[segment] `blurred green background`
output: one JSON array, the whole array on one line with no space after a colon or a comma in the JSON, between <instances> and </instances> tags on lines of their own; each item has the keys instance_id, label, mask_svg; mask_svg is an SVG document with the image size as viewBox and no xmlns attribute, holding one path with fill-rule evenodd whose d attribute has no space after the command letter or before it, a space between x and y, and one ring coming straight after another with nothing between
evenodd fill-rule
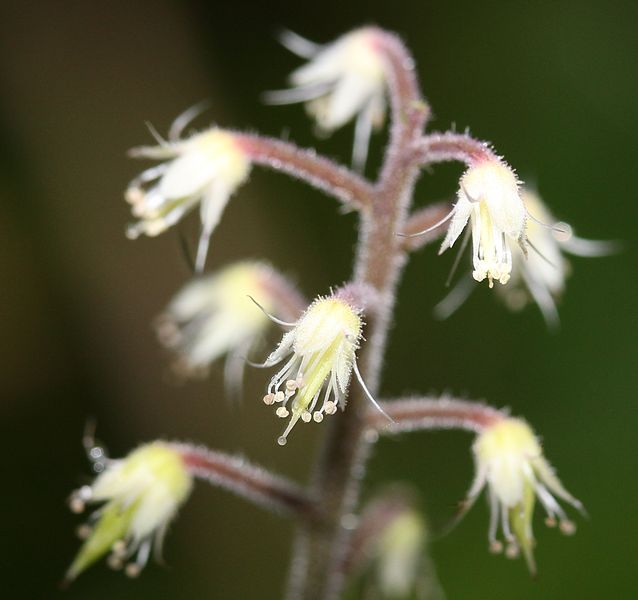
<instances>
[{"instance_id":1,"label":"blurred green background","mask_svg":"<svg viewBox=\"0 0 638 600\"><path fill-rule=\"evenodd\" d=\"M73 532L80 520L64 506L68 493L90 475L79 440L88 415L98 418L98 434L115 457L154 437L192 440L235 452L303 481L321 433L321 427L298 427L285 450L273 443L282 424L259 402L265 374L249 371L243 406L230 406L223 398L220 367L206 381L178 386L169 381L166 354L159 349L149 322L189 276L173 232L132 243L122 235L130 216L121 191L142 166L124 157L127 148L150 141L146 119L163 133L177 113L207 97L213 108L201 121L287 136L347 162L353 131L348 127L328 141L316 141L301 107L267 107L258 102L261 91L283 87L286 74L300 62L276 44L273 33L282 25L322 43L355 26L372 22L401 33L414 53L424 90L435 111L432 129L465 128L493 142L526 181L534 182L557 216L570 222L582 237L626 240L624 253L605 259L576 259L561 313L562 331L550 335L535 307L510 315L483 285L461 312L442 324L430 318L432 306L442 297L452 255L437 259L434 247L415 255L406 272L385 369L383 394L447 391L506 407L526 416L544 439L546 452L569 489L584 502L591 516L570 539L537 524L539 577L532 581L521 561L511 562L487 553L487 510L482 500L458 528L430 548L448 599L634 598L638 499L636 319L636 234L638 187L636 183L638 11L637 2L440 2L414 1L230 2L94 2L3 2L0 11L0 140L2 391L0 418L3 469L0 567L5 598L171 598L279 598L288 560L292 525L219 491L199 485L166 539L167 569L152 564L136 582L98 565L63 593L56 587L78 546ZM309 296L348 278L356 223L353 215L339 216L337 203L277 174L257 170L231 203L213 239L209 268L243 257L265 257L294 277ZM407 480L417 487L434 530L443 526L470 483L472 467L467 433L417 434L380 443L371 466L368 494L386 481ZM455 166L437 169L419 182L417 206L452 195L461 168ZM197 219L191 216L184 228L195 236ZM376 137L372 167L384 139Z\"/></svg>"}]
</instances>

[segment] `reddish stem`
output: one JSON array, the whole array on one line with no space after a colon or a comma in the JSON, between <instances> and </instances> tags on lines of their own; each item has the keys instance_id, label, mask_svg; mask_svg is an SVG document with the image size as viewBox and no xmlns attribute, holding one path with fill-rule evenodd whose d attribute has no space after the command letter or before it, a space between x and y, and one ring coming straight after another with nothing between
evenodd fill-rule
<instances>
[{"instance_id":1,"label":"reddish stem","mask_svg":"<svg viewBox=\"0 0 638 600\"><path fill-rule=\"evenodd\" d=\"M370 183L360 176L346 168L324 157L320 156L312 149L302 149L293 144L275 139L254 134L236 133L234 138L253 163L268 167L300 179L336 198L351 207L362 209L372 203L373 189Z\"/></svg>"},{"instance_id":2,"label":"reddish stem","mask_svg":"<svg viewBox=\"0 0 638 600\"><path fill-rule=\"evenodd\" d=\"M179 451L186 466L193 475L234 493L263 507L276 511L294 515L306 519L315 520L320 517L316 505L301 488L288 480L251 464L242 458L201 447L192 446L185 444L174 444L175 449Z\"/></svg>"},{"instance_id":3,"label":"reddish stem","mask_svg":"<svg viewBox=\"0 0 638 600\"><path fill-rule=\"evenodd\" d=\"M487 142L478 140L466 134L449 133L433 133L421 138L416 146L416 151L420 165L425 166L441 162L458 161L471 165L484 160L498 160L498 158Z\"/></svg>"},{"instance_id":4,"label":"reddish stem","mask_svg":"<svg viewBox=\"0 0 638 600\"><path fill-rule=\"evenodd\" d=\"M507 417L503 412L485 404L447 398L433 399L418 397L381 402L380 404L387 415L393 419L394 423L389 423L386 417L377 410L371 409L368 414L368 424L381 432L390 434L411 431L458 428L476 432L480 432Z\"/></svg>"}]
</instances>

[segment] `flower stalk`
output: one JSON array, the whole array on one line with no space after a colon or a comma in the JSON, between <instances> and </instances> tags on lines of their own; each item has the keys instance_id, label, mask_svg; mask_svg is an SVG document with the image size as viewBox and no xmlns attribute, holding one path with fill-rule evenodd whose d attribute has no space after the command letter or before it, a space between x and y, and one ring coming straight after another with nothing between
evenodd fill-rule
<instances>
[{"instance_id":1,"label":"flower stalk","mask_svg":"<svg viewBox=\"0 0 638 600\"><path fill-rule=\"evenodd\" d=\"M390 138L379 180L374 187L372 200L361 215L353 281L370 287L378 293L379 303L368 319L366 331L367 342L361 354L361 370L372 394L377 392L389 326L394 308L396 287L406 260L401 239L395 233L403 230L418 172L418 165L413 147L420 136L429 111L419 91L412 58L396 36L379 31L377 41L384 54L392 117ZM304 600L332 600L338 598L344 586L344 573L340 568L348 548L350 532L346 526L347 518L357 507L361 481L371 444L366 420L368 401L362 391L353 389L348 402L348 410L332 422L316 462L311 482L311 491L325 511L327 519L317 527L300 526L293 554L287 598Z\"/></svg>"}]
</instances>

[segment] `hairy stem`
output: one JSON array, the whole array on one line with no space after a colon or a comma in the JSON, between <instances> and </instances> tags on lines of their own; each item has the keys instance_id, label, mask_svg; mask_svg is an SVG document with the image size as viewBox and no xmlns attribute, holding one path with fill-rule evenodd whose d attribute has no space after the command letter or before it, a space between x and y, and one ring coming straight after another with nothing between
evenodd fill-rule
<instances>
[{"instance_id":1,"label":"hairy stem","mask_svg":"<svg viewBox=\"0 0 638 600\"><path fill-rule=\"evenodd\" d=\"M352 171L316 154L315 150L303 149L298 147L293 144L272 138L253 134L237 133L234 137L253 162L283 172L300 179L329 194L351 207L361 209L367 206L371 203L374 192L372 185L366 180Z\"/></svg>"},{"instance_id":2,"label":"hairy stem","mask_svg":"<svg viewBox=\"0 0 638 600\"><path fill-rule=\"evenodd\" d=\"M467 134L461 134L450 132L444 133L433 133L423 137L415 147L419 163L423 166L431 165L437 163L455 161L471 164L483 160L493 160L497 157L488 143L476 139Z\"/></svg>"},{"instance_id":3,"label":"hairy stem","mask_svg":"<svg viewBox=\"0 0 638 600\"><path fill-rule=\"evenodd\" d=\"M401 239L395 233L402 230L411 201L418 170L414 148L420 136L429 112L420 95L411 57L397 37L379 30L376 39L377 46L385 60L392 115L390 138L379 180L374 189L371 203L362 210L353 282L371 287L378 295L378 305L367 314L367 341L360 355L361 370L371 392L377 393L388 332L394 309L397 284L405 262ZM313 493L327 518L315 527L301 527L296 540L288 592L288 599L317 600L334 600L340 596L344 585L343 563L349 542L351 515L357 507L361 483L371 445L366 418L369 402L362 391L354 383L345 412L332 420L315 466L311 484Z\"/></svg>"},{"instance_id":4,"label":"hairy stem","mask_svg":"<svg viewBox=\"0 0 638 600\"><path fill-rule=\"evenodd\" d=\"M381 402L380 404L388 416L394 421L390 424L385 417L375 410L368 410L368 424L382 433L390 434L411 431L442 429L462 429L479 432L505 418L504 412L478 402L471 402L443 397L434 399L421 397L414 397Z\"/></svg>"},{"instance_id":5,"label":"hairy stem","mask_svg":"<svg viewBox=\"0 0 638 600\"><path fill-rule=\"evenodd\" d=\"M208 449L204 447L185 444L174 444L173 447L178 450L186 466L194 476L238 495L256 504L274 511L310 520L319 520L320 516L317 506L301 488L288 480L249 463L243 458Z\"/></svg>"}]
</instances>

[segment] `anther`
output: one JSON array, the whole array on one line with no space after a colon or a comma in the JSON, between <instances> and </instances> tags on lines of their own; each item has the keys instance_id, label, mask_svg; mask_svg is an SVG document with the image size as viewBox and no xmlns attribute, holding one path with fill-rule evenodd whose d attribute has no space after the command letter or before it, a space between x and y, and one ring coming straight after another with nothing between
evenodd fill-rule
<instances>
[{"instance_id":1,"label":"anther","mask_svg":"<svg viewBox=\"0 0 638 600\"><path fill-rule=\"evenodd\" d=\"M517 544L511 543L507 546L505 553L505 556L510 559L514 559L518 557L519 555L519 547Z\"/></svg>"},{"instance_id":2,"label":"anther","mask_svg":"<svg viewBox=\"0 0 638 600\"><path fill-rule=\"evenodd\" d=\"M107 564L110 568L114 570L118 570L122 568L123 567L123 563L120 557L114 554L111 554L107 559Z\"/></svg>"},{"instance_id":3,"label":"anther","mask_svg":"<svg viewBox=\"0 0 638 600\"><path fill-rule=\"evenodd\" d=\"M309 411L305 411L301 413L301 418L303 422L308 423L311 421L312 417L311 413Z\"/></svg>"},{"instance_id":4,"label":"anther","mask_svg":"<svg viewBox=\"0 0 638 600\"><path fill-rule=\"evenodd\" d=\"M136 563L130 563L126 565L125 569L125 573L128 577L133 578L134 578L140 575L142 569L140 565Z\"/></svg>"},{"instance_id":5,"label":"anther","mask_svg":"<svg viewBox=\"0 0 638 600\"><path fill-rule=\"evenodd\" d=\"M326 414L331 415L335 414L337 412L337 408L336 404L332 401L327 401L324 406L324 411L325 409Z\"/></svg>"},{"instance_id":6,"label":"anther","mask_svg":"<svg viewBox=\"0 0 638 600\"><path fill-rule=\"evenodd\" d=\"M122 557L126 555L127 553L126 543L122 540L117 540L112 546L112 552L114 556Z\"/></svg>"},{"instance_id":7,"label":"anther","mask_svg":"<svg viewBox=\"0 0 638 600\"><path fill-rule=\"evenodd\" d=\"M83 512L85 508L85 502L81 498L74 494L69 500L69 507L72 512L78 514Z\"/></svg>"},{"instance_id":8,"label":"anther","mask_svg":"<svg viewBox=\"0 0 638 600\"><path fill-rule=\"evenodd\" d=\"M322 413L319 411L315 411L313 414L313 420L317 423L318 423L322 422L323 418L324 418Z\"/></svg>"},{"instance_id":9,"label":"anther","mask_svg":"<svg viewBox=\"0 0 638 600\"><path fill-rule=\"evenodd\" d=\"M85 540L90 536L92 532L92 528L90 525L86 524L81 524L83 525L78 526L76 530L76 533L77 537L81 540Z\"/></svg>"},{"instance_id":10,"label":"anther","mask_svg":"<svg viewBox=\"0 0 638 600\"><path fill-rule=\"evenodd\" d=\"M576 525L572 521L564 519L566 520L561 520L559 527L561 532L566 535L571 535L575 533L576 529Z\"/></svg>"},{"instance_id":11,"label":"anther","mask_svg":"<svg viewBox=\"0 0 638 600\"><path fill-rule=\"evenodd\" d=\"M263 402L267 405L271 406L270 405L274 404L275 400L275 394L271 393L267 393L263 398Z\"/></svg>"},{"instance_id":12,"label":"anther","mask_svg":"<svg viewBox=\"0 0 638 600\"><path fill-rule=\"evenodd\" d=\"M280 406L276 411L276 415L281 418L285 418L289 416L289 412L287 408L284 406Z\"/></svg>"},{"instance_id":13,"label":"anther","mask_svg":"<svg viewBox=\"0 0 638 600\"><path fill-rule=\"evenodd\" d=\"M277 391L275 395L274 396L274 401L277 402L283 402L285 398L285 394L281 391Z\"/></svg>"},{"instance_id":14,"label":"anther","mask_svg":"<svg viewBox=\"0 0 638 600\"><path fill-rule=\"evenodd\" d=\"M489 550L491 553L498 554L502 552L503 550L503 545L501 541L497 540L494 540L490 542L489 546Z\"/></svg>"},{"instance_id":15,"label":"anther","mask_svg":"<svg viewBox=\"0 0 638 600\"><path fill-rule=\"evenodd\" d=\"M557 524L556 520L555 518L551 516L547 516L545 519L545 522L546 526L552 528L556 526Z\"/></svg>"}]
</instances>

